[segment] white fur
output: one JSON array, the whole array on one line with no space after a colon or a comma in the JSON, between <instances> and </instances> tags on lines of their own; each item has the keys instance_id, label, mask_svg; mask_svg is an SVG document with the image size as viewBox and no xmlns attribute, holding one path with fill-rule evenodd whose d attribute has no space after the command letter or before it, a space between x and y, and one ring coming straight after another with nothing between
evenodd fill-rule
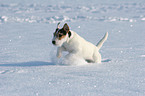
<instances>
[{"instance_id":1,"label":"white fur","mask_svg":"<svg viewBox=\"0 0 145 96\"><path fill-rule=\"evenodd\" d=\"M67 33L66 37L61 40L59 40L55 37L52 39L56 41L56 45L59 46L57 50L57 57L60 58L62 53L62 51L68 51L69 53L69 54L65 56L68 57L73 54L74 55L79 56L85 59L86 60L87 60L97 63L101 63L101 53L100 55L99 50L107 38L108 36L108 31L105 35L96 46L91 43L87 41L81 37L76 33L72 31L70 31L71 33L71 37L69 38Z\"/></svg>"}]
</instances>

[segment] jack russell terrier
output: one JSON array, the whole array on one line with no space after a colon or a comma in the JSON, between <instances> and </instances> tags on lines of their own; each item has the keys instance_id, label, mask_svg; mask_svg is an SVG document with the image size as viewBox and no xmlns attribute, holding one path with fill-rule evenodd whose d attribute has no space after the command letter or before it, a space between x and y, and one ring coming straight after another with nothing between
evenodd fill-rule
<instances>
[{"instance_id":1,"label":"jack russell terrier","mask_svg":"<svg viewBox=\"0 0 145 96\"><path fill-rule=\"evenodd\" d=\"M71 54L73 54L77 56L81 56L83 58L88 62L101 63L101 53L100 55L99 50L102 46L103 44L107 39L108 35L108 31L104 36L99 42L96 46L93 44L87 41L80 36L76 33L70 30L68 25L67 24L66 22L63 27L64 28L60 28L59 26L60 24L60 21L57 25L56 32L55 30L54 36L52 40L52 43L57 46L58 46L57 53L57 57L60 58L62 53L62 51L67 51L70 53L66 56L71 56Z\"/></svg>"}]
</instances>

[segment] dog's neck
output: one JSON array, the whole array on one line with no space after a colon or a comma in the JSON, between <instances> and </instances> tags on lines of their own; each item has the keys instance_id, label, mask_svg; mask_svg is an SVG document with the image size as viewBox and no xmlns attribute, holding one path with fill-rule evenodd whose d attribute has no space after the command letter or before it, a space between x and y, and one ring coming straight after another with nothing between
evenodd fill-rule
<instances>
[{"instance_id":1,"label":"dog's neck","mask_svg":"<svg viewBox=\"0 0 145 96\"><path fill-rule=\"evenodd\" d=\"M72 39L74 36L74 32L70 30L68 34L67 43L69 43Z\"/></svg>"},{"instance_id":2,"label":"dog's neck","mask_svg":"<svg viewBox=\"0 0 145 96\"><path fill-rule=\"evenodd\" d=\"M71 36L69 36L70 32L68 35L67 33L67 37L66 42L63 43L62 47L68 51L69 52L73 51L71 43L72 42L75 35L75 32L71 31L70 30L71 34Z\"/></svg>"}]
</instances>

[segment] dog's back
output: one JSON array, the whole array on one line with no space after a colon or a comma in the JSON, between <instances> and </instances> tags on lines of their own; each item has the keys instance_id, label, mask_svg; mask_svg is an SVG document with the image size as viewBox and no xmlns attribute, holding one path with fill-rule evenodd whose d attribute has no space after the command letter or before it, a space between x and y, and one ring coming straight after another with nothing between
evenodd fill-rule
<instances>
[{"instance_id":1,"label":"dog's back","mask_svg":"<svg viewBox=\"0 0 145 96\"><path fill-rule=\"evenodd\" d=\"M72 52L76 53L75 52L80 55L86 59L90 59L91 61L92 57L92 56L94 52L93 51L98 49L95 45L87 41L76 33L72 31L71 32L73 35L72 39L66 44L64 44L64 47L66 47L68 51L69 50L72 54Z\"/></svg>"},{"instance_id":2,"label":"dog's back","mask_svg":"<svg viewBox=\"0 0 145 96\"><path fill-rule=\"evenodd\" d=\"M76 33L72 31L71 32L73 35L72 39L70 40L69 45L71 45L68 50L72 49L71 50L72 53L72 51L78 53L76 54L80 55L86 60L94 61L94 56L100 55L99 58L101 58L101 56L99 52L99 50L102 46L105 41L106 40L107 40L108 35L108 31L104 36L99 42L96 47L94 44L93 44L87 41ZM100 60L99 61L100 63Z\"/></svg>"}]
</instances>

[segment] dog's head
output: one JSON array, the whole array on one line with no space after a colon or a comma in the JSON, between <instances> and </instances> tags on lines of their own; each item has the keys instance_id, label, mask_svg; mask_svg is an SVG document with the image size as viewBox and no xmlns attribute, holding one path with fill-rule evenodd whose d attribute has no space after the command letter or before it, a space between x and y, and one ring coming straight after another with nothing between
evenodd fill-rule
<instances>
[{"instance_id":1,"label":"dog's head","mask_svg":"<svg viewBox=\"0 0 145 96\"><path fill-rule=\"evenodd\" d=\"M63 27L64 28L61 28L59 27L60 23L60 21L57 25L57 27L54 33L54 35L52 40L52 44L56 45L57 46L62 46L63 43L67 41L68 37L70 37L71 34L70 31L69 27L66 22Z\"/></svg>"}]
</instances>

